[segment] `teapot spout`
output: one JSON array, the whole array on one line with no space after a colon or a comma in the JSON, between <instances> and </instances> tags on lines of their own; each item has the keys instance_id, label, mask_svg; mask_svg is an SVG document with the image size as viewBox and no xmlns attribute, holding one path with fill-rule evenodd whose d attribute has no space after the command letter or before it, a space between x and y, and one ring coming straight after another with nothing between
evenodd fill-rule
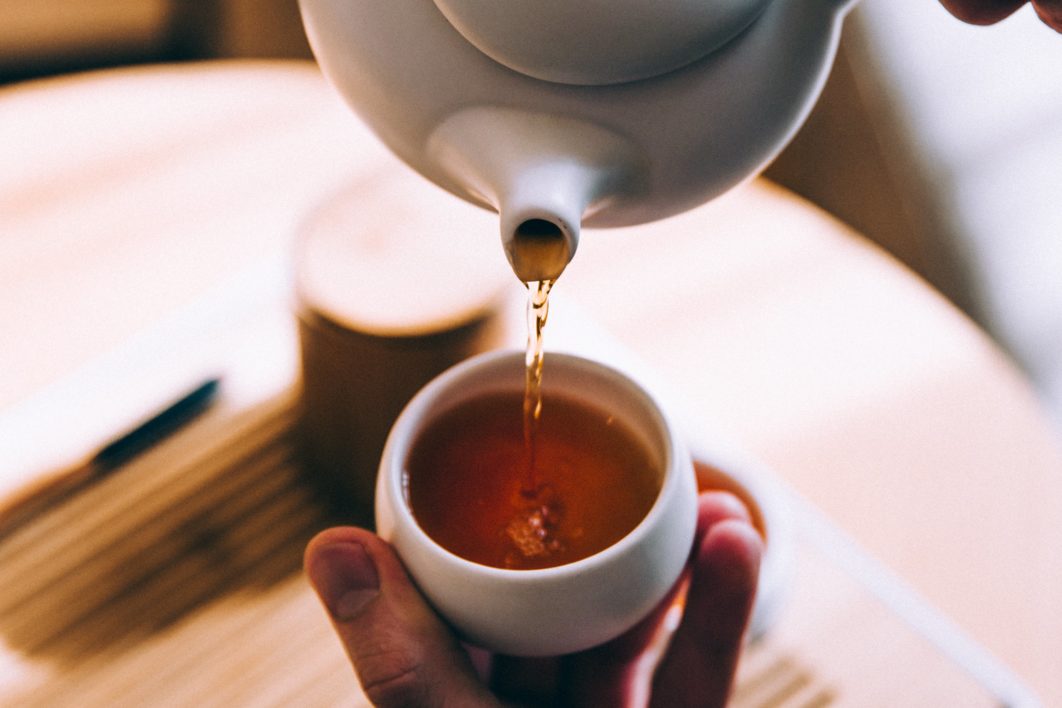
<instances>
[{"instance_id":1,"label":"teapot spout","mask_svg":"<svg viewBox=\"0 0 1062 708\"><path fill-rule=\"evenodd\" d=\"M452 183L451 191L496 210L500 216L500 232L504 252L517 277L523 282L556 280L577 251L582 221L610 202L614 197L631 192L646 173L629 142L603 128L567 118L498 107L477 107L463 110L442 123L429 139L429 151Z\"/></svg>"},{"instance_id":2,"label":"teapot spout","mask_svg":"<svg viewBox=\"0 0 1062 708\"><path fill-rule=\"evenodd\" d=\"M579 164L562 163L540 165L524 169L499 194L500 231L503 248L515 275L523 282L554 280L561 274L576 252L584 213L602 190L601 176Z\"/></svg>"},{"instance_id":3,"label":"teapot spout","mask_svg":"<svg viewBox=\"0 0 1062 708\"><path fill-rule=\"evenodd\" d=\"M523 282L552 281L558 278L574 255L578 240L578 233L564 226L563 222L535 217L522 221L513 230L507 230L503 224L502 237L504 250L515 275Z\"/></svg>"}]
</instances>

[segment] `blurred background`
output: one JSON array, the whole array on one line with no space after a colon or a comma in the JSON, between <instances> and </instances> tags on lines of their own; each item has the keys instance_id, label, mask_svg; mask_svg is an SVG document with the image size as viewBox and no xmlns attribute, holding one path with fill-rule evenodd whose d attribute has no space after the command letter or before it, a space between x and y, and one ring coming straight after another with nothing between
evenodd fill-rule
<instances>
[{"instance_id":1,"label":"blurred background","mask_svg":"<svg viewBox=\"0 0 1062 708\"><path fill-rule=\"evenodd\" d=\"M1062 196L1062 37L1039 22L1028 6L999 25L985 28L967 26L949 16L935 0L863 0L846 24L841 53L819 105L798 137L767 171L768 176L813 201L862 232L916 271L992 334L1026 370L1058 421L1062 419ZM67 73L129 64L243 57L310 58L295 0L4 0L0 7L0 85Z\"/></svg>"}]
</instances>

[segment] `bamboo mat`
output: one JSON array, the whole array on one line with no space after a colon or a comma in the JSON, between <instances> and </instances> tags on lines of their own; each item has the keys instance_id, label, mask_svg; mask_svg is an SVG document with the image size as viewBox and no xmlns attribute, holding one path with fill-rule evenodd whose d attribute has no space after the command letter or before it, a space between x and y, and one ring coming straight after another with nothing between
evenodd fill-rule
<instances>
[{"instance_id":1,"label":"bamboo mat","mask_svg":"<svg viewBox=\"0 0 1062 708\"><path fill-rule=\"evenodd\" d=\"M305 542L317 531L337 521L300 472L294 439L295 395L289 392L247 411L215 410L172 438L6 539L0 549L0 633L7 650L0 672L0 704L24 706L322 706L365 704L354 677L317 601L298 569ZM760 708L842 705L1000 705L1001 699L891 609L865 583L837 564L838 554L825 552L822 540L800 532L798 565L789 599L774 626L745 651L732 704Z\"/></svg>"},{"instance_id":2,"label":"bamboo mat","mask_svg":"<svg viewBox=\"0 0 1062 708\"><path fill-rule=\"evenodd\" d=\"M0 704L45 706L182 705L348 705L360 695L338 644L300 570L302 549L315 532L335 522L295 465L292 397L288 394L249 411L214 410L191 427L20 530L0 544L0 636L6 646L5 668L0 669Z\"/></svg>"}]
</instances>

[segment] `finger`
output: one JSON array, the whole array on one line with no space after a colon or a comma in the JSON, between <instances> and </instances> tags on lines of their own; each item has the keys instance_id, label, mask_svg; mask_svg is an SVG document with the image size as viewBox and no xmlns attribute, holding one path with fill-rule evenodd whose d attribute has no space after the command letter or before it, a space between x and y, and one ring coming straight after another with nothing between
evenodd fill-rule
<instances>
[{"instance_id":1,"label":"finger","mask_svg":"<svg viewBox=\"0 0 1062 708\"><path fill-rule=\"evenodd\" d=\"M751 514L747 506L735 495L729 492L721 491L702 492L698 499L698 515L696 536L693 550L690 555L695 558L698 547L709 530L718 523L728 520L737 520L752 524Z\"/></svg>"},{"instance_id":2,"label":"finger","mask_svg":"<svg viewBox=\"0 0 1062 708\"><path fill-rule=\"evenodd\" d=\"M646 704L653 669L662 650L660 646L666 620L673 608L681 609L681 597L688 581L689 573L687 568L664 600L644 619L623 635L601 646L564 657L560 664L558 682L560 695L564 697L564 704L574 706L593 705L622 707Z\"/></svg>"},{"instance_id":3,"label":"finger","mask_svg":"<svg viewBox=\"0 0 1062 708\"><path fill-rule=\"evenodd\" d=\"M491 688L499 698L521 705L551 705L556 703L559 692L559 673L561 660L555 657L533 658L498 655L493 655L491 665Z\"/></svg>"},{"instance_id":4,"label":"finger","mask_svg":"<svg viewBox=\"0 0 1062 708\"><path fill-rule=\"evenodd\" d=\"M943 6L956 17L970 24L983 25L993 24L1007 17L1025 4L1026 0L940 0Z\"/></svg>"},{"instance_id":5,"label":"finger","mask_svg":"<svg viewBox=\"0 0 1062 708\"><path fill-rule=\"evenodd\" d=\"M689 566L666 598L644 619L623 635L599 647L566 657L562 664L560 682L570 705L645 705L653 672L666 645L670 615L681 612L687 585L691 574ZM691 553L691 565L696 557L702 540L712 527L727 520L750 525L750 513L744 504L730 492L712 491L699 495L697 531Z\"/></svg>"},{"instance_id":6,"label":"finger","mask_svg":"<svg viewBox=\"0 0 1062 708\"><path fill-rule=\"evenodd\" d=\"M762 539L747 520L725 519L710 526L698 547L684 615L665 656L653 679L652 706L724 706L729 694L744 633L752 607L763 546Z\"/></svg>"},{"instance_id":7,"label":"finger","mask_svg":"<svg viewBox=\"0 0 1062 708\"><path fill-rule=\"evenodd\" d=\"M1057 31L1062 33L1062 0L1034 0L1033 4L1037 14L1043 22Z\"/></svg>"},{"instance_id":8,"label":"finger","mask_svg":"<svg viewBox=\"0 0 1062 708\"><path fill-rule=\"evenodd\" d=\"M405 705L431 706L446 703L477 706L494 704L486 689L477 681L467 656L447 629L422 598L390 546L370 532L352 527L339 527L322 532L309 543L303 560L306 573L326 608L366 695L374 704L383 707Z\"/></svg>"}]
</instances>

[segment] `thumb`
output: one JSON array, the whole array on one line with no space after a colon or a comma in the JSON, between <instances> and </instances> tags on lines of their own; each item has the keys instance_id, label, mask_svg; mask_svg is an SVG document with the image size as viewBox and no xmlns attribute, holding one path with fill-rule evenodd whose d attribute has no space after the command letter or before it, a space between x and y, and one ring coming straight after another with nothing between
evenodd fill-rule
<instances>
[{"instance_id":1,"label":"thumb","mask_svg":"<svg viewBox=\"0 0 1062 708\"><path fill-rule=\"evenodd\" d=\"M304 558L305 571L326 609L367 697L377 706L460 704L474 706L495 705L492 697L476 678L468 656L415 588L400 561L388 544L370 532L352 527L338 527L319 533L308 545Z\"/></svg>"}]
</instances>

